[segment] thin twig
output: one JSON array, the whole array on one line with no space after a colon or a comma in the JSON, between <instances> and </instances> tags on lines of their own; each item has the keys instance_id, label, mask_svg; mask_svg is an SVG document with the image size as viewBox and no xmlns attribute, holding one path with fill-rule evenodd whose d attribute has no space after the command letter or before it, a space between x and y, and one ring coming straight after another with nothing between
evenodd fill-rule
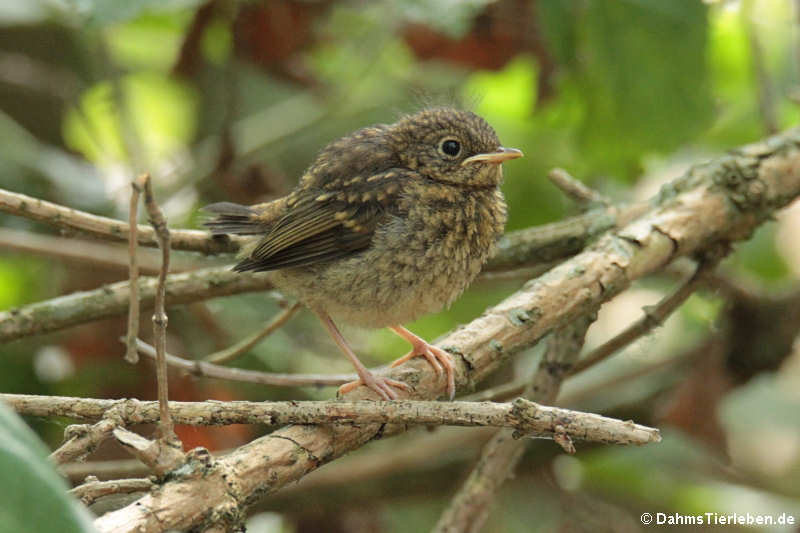
<instances>
[{"instance_id":1,"label":"thin twig","mask_svg":"<svg viewBox=\"0 0 800 533\"><path fill-rule=\"evenodd\" d=\"M524 265L528 266L541 264L550 265L563 260L580 252L595 238L611 229L625 225L648 210L650 206L646 203L637 203L629 205L595 207L579 215L547 224L507 233L498 242L498 253L484 265L483 272L514 269Z\"/></svg>"},{"instance_id":2,"label":"thin twig","mask_svg":"<svg viewBox=\"0 0 800 533\"><path fill-rule=\"evenodd\" d=\"M476 532L480 530L489 514L490 507L500 486L512 475L527 445L527 441L517 439L518 433L509 429L501 429L484 446L477 464L441 516L433 530L436 533ZM550 335L545 353L531 381L524 392L524 396L550 403L554 400L567 371L578 356L587 330L595 318L592 312ZM570 434L566 427L557 421L554 425L553 439L569 453L574 453Z\"/></svg>"},{"instance_id":3,"label":"thin twig","mask_svg":"<svg viewBox=\"0 0 800 533\"><path fill-rule=\"evenodd\" d=\"M64 229L76 230L102 238L117 241L127 241L129 237L129 226L123 221L95 215L22 194L0 189L0 211L43 222ZM171 242L174 249L200 252L208 255L237 252L244 239L234 236L216 237L205 231L193 230L173 230ZM139 245L156 247L158 244L154 229L147 225L139 225L137 231Z\"/></svg>"},{"instance_id":4,"label":"thin twig","mask_svg":"<svg viewBox=\"0 0 800 533\"><path fill-rule=\"evenodd\" d=\"M139 492L149 492L154 486L154 482L147 478L119 479L111 481L100 481L93 477L88 477L84 484L77 486L68 492L80 500L83 504L88 506L93 504L99 499L103 497L115 494L129 494Z\"/></svg>"},{"instance_id":5,"label":"thin twig","mask_svg":"<svg viewBox=\"0 0 800 533\"><path fill-rule=\"evenodd\" d=\"M162 261L154 300L153 327L154 343L156 351L156 368L158 388L158 398L160 409L160 419L159 428L161 437L166 442L173 443L177 441L169 411L168 398L168 383L167 366L165 358L166 346L166 333L168 322L168 317L165 310L166 285L170 256L170 234L164 217L155 200L149 175L145 175L142 179L145 193L145 201L150 221L155 231L162 255ZM135 344L135 338L131 343Z\"/></svg>"},{"instance_id":6,"label":"thin twig","mask_svg":"<svg viewBox=\"0 0 800 533\"><path fill-rule=\"evenodd\" d=\"M594 204L611 205L611 200L604 195L592 189L573 177L565 170L561 168L554 168L547 175L548 179L568 196L580 205L589 205Z\"/></svg>"},{"instance_id":7,"label":"thin twig","mask_svg":"<svg viewBox=\"0 0 800 533\"><path fill-rule=\"evenodd\" d=\"M0 228L0 248L82 265L88 265L95 269L129 270L129 256L126 248L114 243L93 242L74 238L66 239L62 237L9 228ZM147 274L154 274L158 272L160 259L155 256L155 250L147 249L138 250L140 272ZM174 273L187 271L210 265L209 261L202 258L177 257L178 261L172 261L171 272Z\"/></svg>"},{"instance_id":8,"label":"thin twig","mask_svg":"<svg viewBox=\"0 0 800 533\"><path fill-rule=\"evenodd\" d=\"M128 477L140 477L150 474L149 468L136 459L117 459L115 460L109 460L70 462L58 465L58 470L64 477L68 479L74 484L83 480L88 476L95 476L105 480L110 480Z\"/></svg>"},{"instance_id":9,"label":"thin twig","mask_svg":"<svg viewBox=\"0 0 800 533\"><path fill-rule=\"evenodd\" d=\"M529 379L521 379L489 388L459 398L464 401L504 401L521 395L529 385Z\"/></svg>"},{"instance_id":10,"label":"thin twig","mask_svg":"<svg viewBox=\"0 0 800 533\"><path fill-rule=\"evenodd\" d=\"M644 314L641 319L633 323L621 332L593 350L574 365L570 371L570 376L579 373L599 363L660 325L676 310L699 288L705 283L706 275L713 270L721 259L722 255L700 262L692 276L670 295L664 298L655 305L643 308Z\"/></svg>"},{"instance_id":11,"label":"thin twig","mask_svg":"<svg viewBox=\"0 0 800 533\"><path fill-rule=\"evenodd\" d=\"M155 440L151 440L122 427L117 427L112 432L118 443L127 451L143 463L148 466L150 470L160 478L164 478L169 473L186 463L186 457L183 453L181 444L176 437L162 436ZM158 431L163 431L160 425Z\"/></svg>"},{"instance_id":12,"label":"thin twig","mask_svg":"<svg viewBox=\"0 0 800 533\"><path fill-rule=\"evenodd\" d=\"M285 310L272 320L261 330L249 336L237 343L225 349L210 354L204 358L204 361L215 364L226 363L236 358L245 353L268 336L281 327L297 313L302 307L302 303L296 302L292 306Z\"/></svg>"},{"instance_id":13,"label":"thin twig","mask_svg":"<svg viewBox=\"0 0 800 533\"><path fill-rule=\"evenodd\" d=\"M357 379L356 374L298 374L270 373L222 366L202 361L188 359L165 353L168 365L186 372L194 376L275 386L290 387L312 386L316 387L329 386L339 386ZM150 345L139 339L137 345L139 352L144 355L155 358L155 349ZM379 371L384 368L372 370Z\"/></svg>"},{"instance_id":14,"label":"thin twig","mask_svg":"<svg viewBox=\"0 0 800 533\"><path fill-rule=\"evenodd\" d=\"M138 287L139 269L137 251L137 225L139 198L143 184L148 178L146 174L137 178L131 182L131 193L129 207L129 232L128 246L130 291L128 321L125 346L126 350L124 358L128 363L137 364L139 357L136 348L136 340L139 335L139 300Z\"/></svg>"},{"instance_id":15,"label":"thin twig","mask_svg":"<svg viewBox=\"0 0 800 533\"><path fill-rule=\"evenodd\" d=\"M65 431L65 443L53 452L51 453L50 458L55 464L62 464L71 461L81 459L94 451L98 445L110 437L111 433L119 424L119 420L113 416L104 416L104 418L92 425L69 425ZM110 410L109 414L113 414Z\"/></svg>"}]
</instances>

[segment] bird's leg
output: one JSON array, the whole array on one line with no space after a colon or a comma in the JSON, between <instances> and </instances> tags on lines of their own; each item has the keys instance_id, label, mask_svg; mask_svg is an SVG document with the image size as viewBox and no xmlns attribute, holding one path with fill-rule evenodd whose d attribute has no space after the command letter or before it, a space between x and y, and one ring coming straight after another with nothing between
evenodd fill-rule
<instances>
[{"instance_id":1,"label":"bird's leg","mask_svg":"<svg viewBox=\"0 0 800 533\"><path fill-rule=\"evenodd\" d=\"M330 317L326 313L319 311L315 311L327 329L329 333L341 350L351 362L359 376L359 380L342 385L339 390L341 393L345 393L363 384L374 391L384 400L393 400L398 398L397 393L391 388L394 387L406 391L411 390L411 387L406 383L374 374L367 369L350 347Z\"/></svg>"},{"instance_id":2,"label":"bird's leg","mask_svg":"<svg viewBox=\"0 0 800 533\"><path fill-rule=\"evenodd\" d=\"M396 366L405 362L416 356L424 356L433 367L438 377L444 369L446 375L447 383L447 392L449 399L453 400L455 393L454 372L454 368L450 354L443 350L427 342L402 326L391 326L390 329L398 335L406 340L413 346L409 353L392 363L392 367Z\"/></svg>"}]
</instances>

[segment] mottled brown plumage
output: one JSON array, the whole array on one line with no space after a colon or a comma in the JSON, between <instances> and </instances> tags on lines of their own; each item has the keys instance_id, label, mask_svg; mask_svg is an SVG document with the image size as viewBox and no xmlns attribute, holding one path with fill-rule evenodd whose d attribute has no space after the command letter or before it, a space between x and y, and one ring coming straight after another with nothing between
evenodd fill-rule
<instances>
[{"instance_id":1,"label":"mottled brown plumage","mask_svg":"<svg viewBox=\"0 0 800 533\"><path fill-rule=\"evenodd\" d=\"M421 111L392 124L367 127L325 146L290 195L269 203L247 207L229 203L214 204L205 208L218 216L206 224L216 233L233 233L258 236L245 250L236 271L269 271L275 286L299 299L319 315L336 342L355 365L361 381L342 387L346 390L363 382L385 399L397 397L392 387L406 389L406 384L371 374L358 360L335 327L333 319L364 327L389 327L412 343L413 350L400 361L423 354L439 373L446 373L448 395L454 395L453 367L449 355L399 326L424 314L438 311L460 295L491 255L506 221L506 206L499 188L502 178L501 162L523 155L517 150L502 148L494 131L482 118L470 112L446 108Z\"/></svg>"}]
</instances>

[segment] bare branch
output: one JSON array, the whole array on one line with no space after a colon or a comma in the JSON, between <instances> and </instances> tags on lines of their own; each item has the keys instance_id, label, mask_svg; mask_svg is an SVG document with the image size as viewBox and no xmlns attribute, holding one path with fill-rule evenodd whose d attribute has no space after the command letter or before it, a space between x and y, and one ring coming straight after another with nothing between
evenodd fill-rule
<instances>
[{"instance_id":1,"label":"bare branch","mask_svg":"<svg viewBox=\"0 0 800 533\"><path fill-rule=\"evenodd\" d=\"M243 402L170 402L176 422L197 425L214 425L244 423L257 423L272 426L291 424L332 424L352 426L375 423L384 424L478 426L506 427L515 429L519 436L552 437L556 426L563 426L565 433L577 440L624 444L645 444L661 440L658 430L593 414L539 405L524 399L518 399L510 403L480 402L396 401L377 402L371 401ZM76 398L2 394L0 397L21 414L35 414L42 417L46 413L85 419L105 409L115 408L127 423L150 423L157 419L157 402L141 402L133 400L100 400ZM125 442L139 442L140 437L129 436ZM114 429L115 436L126 433Z\"/></svg>"},{"instance_id":2,"label":"bare branch","mask_svg":"<svg viewBox=\"0 0 800 533\"><path fill-rule=\"evenodd\" d=\"M158 476L163 478L167 474L182 465L186 459L180 441L176 438L161 437L155 440L150 440L126 429L119 427L113 430L112 434L121 445L130 453L140 461L146 465ZM159 426L159 432L163 431Z\"/></svg>"},{"instance_id":3,"label":"bare branch","mask_svg":"<svg viewBox=\"0 0 800 533\"><path fill-rule=\"evenodd\" d=\"M592 189L570 175L566 170L559 168L554 168L547 175L548 179L568 196L581 205L599 204L610 205L611 203L610 199L598 192Z\"/></svg>"},{"instance_id":4,"label":"bare branch","mask_svg":"<svg viewBox=\"0 0 800 533\"><path fill-rule=\"evenodd\" d=\"M110 437L112 431L119 426L119 421L113 416L105 416L104 418L92 425L72 425L67 427L65 431L65 443L57 449L50 455L50 459L57 464L62 464L71 461L81 459L94 451L98 445ZM112 415L112 411L109 411L109 415Z\"/></svg>"},{"instance_id":5,"label":"bare branch","mask_svg":"<svg viewBox=\"0 0 800 533\"><path fill-rule=\"evenodd\" d=\"M618 334L593 350L574 365L570 371L571 376L594 366L659 326L675 311L699 288L706 282L707 276L712 271L728 250L724 252L720 251L715 257L701 262L691 277L676 290L653 306L645 308L643 317L630 325Z\"/></svg>"},{"instance_id":6,"label":"bare branch","mask_svg":"<svg viewBox=\"0 0 800 533\"><path fill-rule=\"evenodd\" d=\"M93 477L89 477L85 483L70 490L70 493L87 506L91 505L99 499L103 497L115 494L127 494L139 492L148 492L154 487L154 483L148 478L121 479L110 481L100 481Z\"/></svg>"},{"instance_id":7,"label":"bare branch","mask_svg":"<svg viewBox=\"0 0 800 533\"><path fill-rule=\"evenodd\" d=\"M203 359L207 362L217 364L228 362L240 356L284 325L289 320L302 308L302 304L297 302L277 316L271 321L261 330L243 339L239 342L225 349L210 354Z\"/></svg>"},{"instance_id":8,"label":"bare branch","mask_svg":"<svg viewBox=\"0 0 800 533\"><path fill-rule=\"evenodd\" d=\"M71 239L9 228L0 228L0 248L48 258L54 258L62 261L99 268L121 270L129 270L129 256L126 249L117 243L92 242L75 238ZM140 271L149 274L158 273L160 260L154 254L156 250L146 249L137 250ZM172 273L194 270L202 266L208 266L208 261L201 258L194 259L177 257L171 269Z\"/></svg>"},{"instance_id":9,"label":"bare branch","mask_svg":"<svg viewBox=\"0 0 800 533\"><path fill-rule=\"evenodd\" d=\"M499 488L513 473L527 445L527 441L518 440L518 433L507 428L497 432L484 446L477 464L441 516L433 531L438 533L479 532L488 517L491 505ZM594 320L594 313L589 313L550 335L546 351L530 383L522 394L526 397L538 399L552 404L567 372L579 355L588 327ZM555 421L553 439L569 453L575 451L565 425Z\"/></svg>"},{"instance_id":10,"label":"bare branch","mask_svg":"<svg viewBox=\"0 0 800 533\"><path fill-rule=\"evenodd\" d=\"M606 207L595 209L571 219L508 233L498 244L497 254L485 267L486 271L502 270L532 263L550 262L574 255L591 239L609 229L622 226L647 207L638 204L623 208ZM129 241L130 231L125 222L84 212L14 192L0 189L0 211L47 223L60 228L79 231L101 238L117 241ZM176 250L193 251L209 255L224 253L236 253L247 238L239 236L215 236L206 231L173 229L171 247ZM137 239L140 245L154 247L158 244L153 228L140 224L137 228Z\"/></svg>"},{"instance_id":11,"label":"bare branch","mask_svg":"<svg viewBox=\"0 0 800 533\"><path fill-rule=\"evenodd\" d=\"M129 229L123 221L95 215L66 207L22 194L0 189L0 210L12 214L43 222L63 229L76 230L98 237L118 241L127 241L129 237ZM222 253L234 253L238 250L241 239L236 237L214 237L208 232L196 230L173 230L172 246L179 250L197 251L210 255ZM137 231L139 244L154 247L158 245L156 235L152 227L145 225L139 225Z\"/></svg>"},{"instance_id":12,"label":"bare branch","mask_svg":"<svg viewBox=\"0 0 800 533\"><path fill-rule=\"evenodd\" d=\"M137 251L137 221L139 198L144 182L149 176L143 175L131 182L131 193L129 207L129 247L128 251L129 261L129 289L130 293L127 329L125 345L127 350L123 359L132 364L136 364L139 359L136 347L136 340L139 334L139 300L138 287L139 269Z\"/></svg>"},{"instance_id":13,"label":"bare branch","mask_svg":"<svg viewBox=\"0 0 800 533\"><path fill-rule=\"evenodd\" d=\"M5 342L23 337L55 331L67 327L122 314L127 311L130 297L129 281L122 281L93 290L79 292L28 305L15 309L0 312L0 342ZM240 274L232 271L227 267L217 267L169 275L166 299L167 305L175 305L246 292L263 291L273 288L267 276L255 274ZM157 284L156 278L140 277L138 284L141 309L153 307Z\"/></svg>"},{"instance_id":14,"label":"bare branch","mask_svg":"<svg viewBox=\"0 0 800 533\"><path fill-rule=\"evenodd\" d=\"M154 301L153 326L153 333L156 352L156 368L160 417L159 424L159 438L156 444L159 459L153 463L164 468L163 473L170 470L182 461L182 454L179 450L180 458L171 451L176 448L180 450L181 444L174 430L169 410L168 397L168 383L167 366L165 358L166 348L166 332L168 324L168 317L165 310L166 290L166 284L170 259L170 233L165 219L154 198L150 176L145 174L142 179L145 197L145 203L162 255L161 269L159 273ZM120 441L119 433L123 430L116 430L115 434ZM166 456L170 460L163 460Z\"/></svg>"},{"instance_id":15,"label":"bare branch","mask_svg":"<svg viewBox=\"0 0 800 533\"><path fill-rule=\"evenodd\" d=\"M741 15L743 24L748 40L754 80L757 86L756 90L758 97L758 105L765 132L771 135L779 131L778 107L776 100L776 88L768 70L765 54L754 18L754 4L753 0L748 0L742 3Z\"/></svg>"},{"instance_id":16,"label":"bare branch","mask_svg":"<svg viewBox=\"0 0 800 533\"><path fill-rule=\"evenodd\" d=\"M186 372L195 376L276 386L296 387L305 386L338 386L356 379L356 374L291 374L262 372L244 369L226 367L203 361L193 360L179 357L166 353L166 360L168 365ZM155 349L139 339L137 345L140 353L155 358Z\"/></svg>"}]
</instances>

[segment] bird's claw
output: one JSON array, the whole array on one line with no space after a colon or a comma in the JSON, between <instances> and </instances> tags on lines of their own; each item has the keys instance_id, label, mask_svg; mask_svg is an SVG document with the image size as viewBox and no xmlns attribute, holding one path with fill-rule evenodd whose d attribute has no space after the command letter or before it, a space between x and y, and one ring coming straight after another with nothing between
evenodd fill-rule
<instances>
[{"instance_id":1,"label":"bird's claw","mask_svg":"<svg viewBox=\"0 0 800 533\"><path fill-rule=\"evenodd\" d=\"M438 378L443 372L446 374L447 386L447 393L450 400L454 398L455 393L454 372L455 370L449 353L433 345L426 343L422 343L413 346L411 351L391 364L392 368L418 356L423 356L433 368Z\"/></svg>"},{"instance_id":2,"label":"bird's claw","mask_svg":"<svg viewBox=\"0 0 800 533\"><path fill-rule=\"evenodd\" d=\"M370 373L359 376L359 379L342 385L339 389L339 394L344 394L362 385L367 387L374 391L384 400L394 400L398 399L397 393L392 387L408 392L412 390L411 386L403 382Z\"/></svg>"}]
</instances>

